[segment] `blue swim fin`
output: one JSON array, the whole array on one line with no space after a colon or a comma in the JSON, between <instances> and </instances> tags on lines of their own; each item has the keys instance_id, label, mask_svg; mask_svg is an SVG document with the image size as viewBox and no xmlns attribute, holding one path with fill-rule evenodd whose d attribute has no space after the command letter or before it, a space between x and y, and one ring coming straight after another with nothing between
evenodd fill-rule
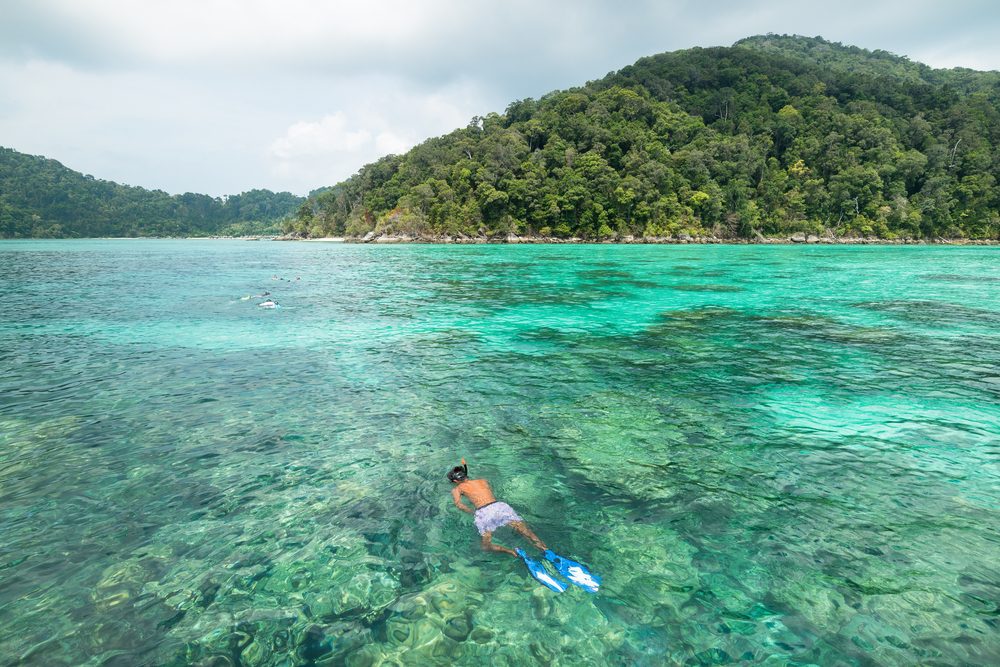
<instances>
[{"instance_id":1,"label":"blue swim fin","mask_svg":"<svg viewBox=\"0 0 1000 667\"><path fill-rule=\"evenodd\" d=\"M589 592L594 593L598 592L602 578L593 574L583 565L575 561L557 555L550 550L544 551L544 557L551 562L559 573L578 586Z\"/></svg>"},{"instance_id":2,"label":"blue swim fin","mask_svg":"<svg viewBox=\"0 0 1000 667\"><path fill-rule=\"evenodd\" d=\"M523 549L518 548L514 550L518 556L524 560L529 571L533 577L544 585L557 592L561 593L566 590L567 585L551 576L544 568L542 564L532 559L526 555Z\"/></svg>"}]
</instances>

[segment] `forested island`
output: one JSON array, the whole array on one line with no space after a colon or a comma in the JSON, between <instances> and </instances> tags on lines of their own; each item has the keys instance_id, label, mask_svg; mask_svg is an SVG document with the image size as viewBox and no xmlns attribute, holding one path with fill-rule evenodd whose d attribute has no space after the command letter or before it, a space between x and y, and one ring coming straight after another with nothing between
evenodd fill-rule
<instances>
[{"instance_id":1,"label":"forested island","mask_svg":"<svg viewBox=\"0 0 1000 667\"><path fill-rule=\"evenodd\" d=\"M241 235L280 231L295 238L343 236L358 239L382 235L429 239L451 236L598 240L695 236L734 240L813 235L842 238L917 239L997 239L1000 235L1000 73L965 69L937 70L900 56L806 37L765 35L745 39L728 48L697 48L651 56L581 87L512 102L504 112L473 118L467 127L367 165L346 181L313 191L307 199L259 189L224 199L195 194L173 195L101 181L69 170L54 161L0 149L0 237L37 237Z\"/></svg>"},{"instance_id":2,"label":"forested island","mask_svg":"<svg viewBox=\"0 0 1000 667\"><path fill-rule=\"evenodd\" d=\"M747 38L728 48L697 48L649 57L584 86L511 103L503 114L491 113L445 136L428 140L404 155L385 157L309 201L283 230L303 236L373 237L371 233L414 237L519 235L582 239L692 235L731 239L814 234L839 237L996 239L1000 230L1000 152L1000 74L963 69L937 70L884 51L870 51L814 38L769 35Z\"/></svg>"},{"instance_id":3,"label":"forested island","mask_svg":"<svg viewBox=\"0 0 1000 667\"><path fill-rule=\"evenodd\" d=\"M253 190L224 198L192 193L178 195L105 181L68 169L56 160L19 153L13 149L0 147L0 238L166 237L277 234L283 221L293 216L307 199L287 192L275 193L268 190Z\"/></svg>"}]
</instances>

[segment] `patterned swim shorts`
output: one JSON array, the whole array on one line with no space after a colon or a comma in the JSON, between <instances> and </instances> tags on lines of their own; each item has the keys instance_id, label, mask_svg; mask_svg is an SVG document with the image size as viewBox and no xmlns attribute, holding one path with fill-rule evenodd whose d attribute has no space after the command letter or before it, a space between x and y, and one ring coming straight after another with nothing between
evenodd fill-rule
<instances>
[{"instance_id":1,"label":"patterned swim shorts","mask_svg":"<svg viewBox=\"0 0 1000 667\"><path fill-rule=\"evenodd\" d=\"M494 502L479 508L475 513L474 518L474 522L481 536L487 532L491 532L511 522L522 521L521 517L517 515L509 505L503 502Z\"/></svg>"}]
</instances>

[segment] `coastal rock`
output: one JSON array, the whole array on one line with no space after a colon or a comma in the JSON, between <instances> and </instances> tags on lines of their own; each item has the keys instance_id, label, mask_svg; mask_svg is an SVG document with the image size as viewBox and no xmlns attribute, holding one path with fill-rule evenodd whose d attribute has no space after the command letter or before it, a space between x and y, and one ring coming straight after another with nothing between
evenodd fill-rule
<instances>
[{"instance_id":1,"label":"coastal rock","mask_svg":"<svg viewBox=\"0 0 1000 667\"><path fill-rule=\"evenodd\" d=\"M487 236L470 236L460 233L453 236L445 234L398 234L368 232L363 236L352 236L328 239L348 243L429 243L492 244L507 243L530 244L590 244L595 243L618 244L640 243L645 244L746 244L750 243L769 244L805 243L810 244L894 245L915 244L980 245L999 245L1000 241L993 239L942 239L920 240L908 238L902 239L882 239L875 237L858 237L836 238L829 229L818 235L799 232L789 237L767 237L756 231L749 237L724 238L713 234L697 237L683 232L677 236L641 236L576 237L564 238L527 235L522 236L512 233L504 233ZM310 238L293 233L273 240L296 240Z\"/></svg>"}]
</instances>

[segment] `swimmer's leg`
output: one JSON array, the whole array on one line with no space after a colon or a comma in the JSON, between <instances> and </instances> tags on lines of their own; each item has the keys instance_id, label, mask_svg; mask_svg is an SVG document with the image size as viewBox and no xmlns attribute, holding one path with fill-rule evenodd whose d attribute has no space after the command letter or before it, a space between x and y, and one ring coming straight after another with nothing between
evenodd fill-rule
<instances>
[{"instance_id":1,"label":"swimmer's leg","mask_svg":"<svg viewBox=\"0 0 1000 667\"><path fill-rule=\"evenodd\" d=\"M492 531L488 531L484 533L483 532L481 546L484 551L502 552L517 557L514 551L511 550L498 545L493 545L491 541Z\"/></svg>"},{"instance_id":2,"label":"swimmer's leg","mask_svg":"<svg viewBox=\"0 0 1000 667\"><path fill-rule=\"evenodd\" d=\"M512 527L523 536L533 542L537 547L543 551L548 550L544 543L540 541L538 537L533 532L523 521L516 521L509 524Z\"/></svg>"}]
</instances>

